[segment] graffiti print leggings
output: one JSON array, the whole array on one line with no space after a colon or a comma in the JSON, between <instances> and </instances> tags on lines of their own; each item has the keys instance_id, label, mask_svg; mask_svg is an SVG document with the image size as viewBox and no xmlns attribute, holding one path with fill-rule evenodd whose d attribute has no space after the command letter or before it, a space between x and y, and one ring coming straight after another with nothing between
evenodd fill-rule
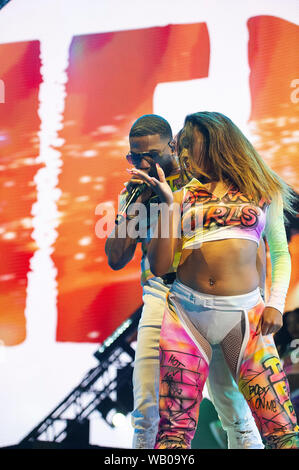
<instances>
[{"instance_id":1,"label":"graffiti print leggings","mask_svg":"<svg viewBox=\"0 0 299 470\"><path fill-rule=\"evenodd\" d=\"M220 344L225 358L240 389L248 403L266 448L299 448L299 430L292 404L289 397L289 386L273 340L273 335L262 336L260 329L262 312L265 306L258 289L244 295L230 296L215 296L201 293L192 289L176 280L169 293L164 314L160 338L160 389L159 404L160 420L155 449L178 448L190 448L196 429L203 388L208 375L212 349L211 345Z\"/></svg>"}]
</instances>

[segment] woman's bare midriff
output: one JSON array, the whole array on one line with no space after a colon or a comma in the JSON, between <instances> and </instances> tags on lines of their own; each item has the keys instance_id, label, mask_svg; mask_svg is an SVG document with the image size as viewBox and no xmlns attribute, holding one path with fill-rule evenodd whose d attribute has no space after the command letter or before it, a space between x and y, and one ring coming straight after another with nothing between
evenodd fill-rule
<instances>
[{"instance_id":1,"label":"woman's bare midriff","mask_svg":"<svg viewBox=\"0 0 299 470\"><path fill-rule=\"evenodd\" d=\"M217 241L203 243L200 248L183 250L180 262L177 271L177 278L184 284L200 292L215 295L239 295L248 293L255 289L259 286L260 277L257 268L257 244L253 241L241 239L226 239Z\"/></svg>"}]
</instances>

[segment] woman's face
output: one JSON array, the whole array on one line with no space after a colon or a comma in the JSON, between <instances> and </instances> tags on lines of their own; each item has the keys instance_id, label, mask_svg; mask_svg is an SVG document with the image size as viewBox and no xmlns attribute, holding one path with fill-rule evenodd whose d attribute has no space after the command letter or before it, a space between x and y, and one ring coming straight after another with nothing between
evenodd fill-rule
<instances>
[{"instance_id":1,"label":"woman's face","mask_svg":"<svg viewBox=\"0 0 299 470\"><path fill-rule=\"evenodd\" d=\"M184 163L189 173L193 176L203 180L204 176L198 172L198 169L203 170L201 171L206 172L206 166L204 160L204 138L203 134L199 131L197 127L191 126L187 124L178 134L177 139L177 152L180 156Z\"/></svg>"},{"instance_id":2,"label":"woman's face","mask_svg":"<svg viewBox=\"0 0 299 470\"><path fill-rule=\"evenodd\" d=\"M205 171L204 164L203 151L204 139L202 134L198 129L194 127L193 130L193 144L191 152L191 157L194 162L201 170Z\"/></svg>"}]
</instances>

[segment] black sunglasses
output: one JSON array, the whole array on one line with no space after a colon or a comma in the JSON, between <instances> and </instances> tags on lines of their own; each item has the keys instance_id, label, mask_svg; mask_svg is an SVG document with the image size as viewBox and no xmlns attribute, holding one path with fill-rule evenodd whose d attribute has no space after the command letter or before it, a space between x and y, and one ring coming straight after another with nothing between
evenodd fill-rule
<instances>
[{"instance_id":1,"label":"black sunglasses","mask_svg":"<svg viewBox=\"0 0 299 470\"><path fill-rule=\"evenodd\" d=\"M135 166L140 163L140 161L144 158L148 157L153 159L154 160L160 157L163 153L166 147L168 146L171 150L173 153L175 150L175 144L173 140L167 143L167 144L160 152L156 151L137 153L133 152L129 152L126 156L127 161L131 164Z\"/></svg>"}]
</instances>

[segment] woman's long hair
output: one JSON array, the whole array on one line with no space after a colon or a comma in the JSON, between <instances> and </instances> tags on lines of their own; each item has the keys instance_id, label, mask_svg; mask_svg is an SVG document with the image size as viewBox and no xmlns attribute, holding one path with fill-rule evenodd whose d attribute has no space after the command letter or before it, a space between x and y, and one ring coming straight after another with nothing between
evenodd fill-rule
<instances>
[{"instance_id":1,"label":"woman's long hair","mask_svg":"<svg viewBox=\"0 0 299 470\"><path fill-rule=\"evenodd\" d=\"M229 118L219 112L199 112L186 116L184 127L178 136L178 152L181 171L183 175L189 179L195 177L211 181L219 181L236 185L242 193L253 198L256 203L262 199L275 203L282 197L284 208L288 212L293 213L294 192L265 162L241 131Z\"/></svg>"}]
</instances>

